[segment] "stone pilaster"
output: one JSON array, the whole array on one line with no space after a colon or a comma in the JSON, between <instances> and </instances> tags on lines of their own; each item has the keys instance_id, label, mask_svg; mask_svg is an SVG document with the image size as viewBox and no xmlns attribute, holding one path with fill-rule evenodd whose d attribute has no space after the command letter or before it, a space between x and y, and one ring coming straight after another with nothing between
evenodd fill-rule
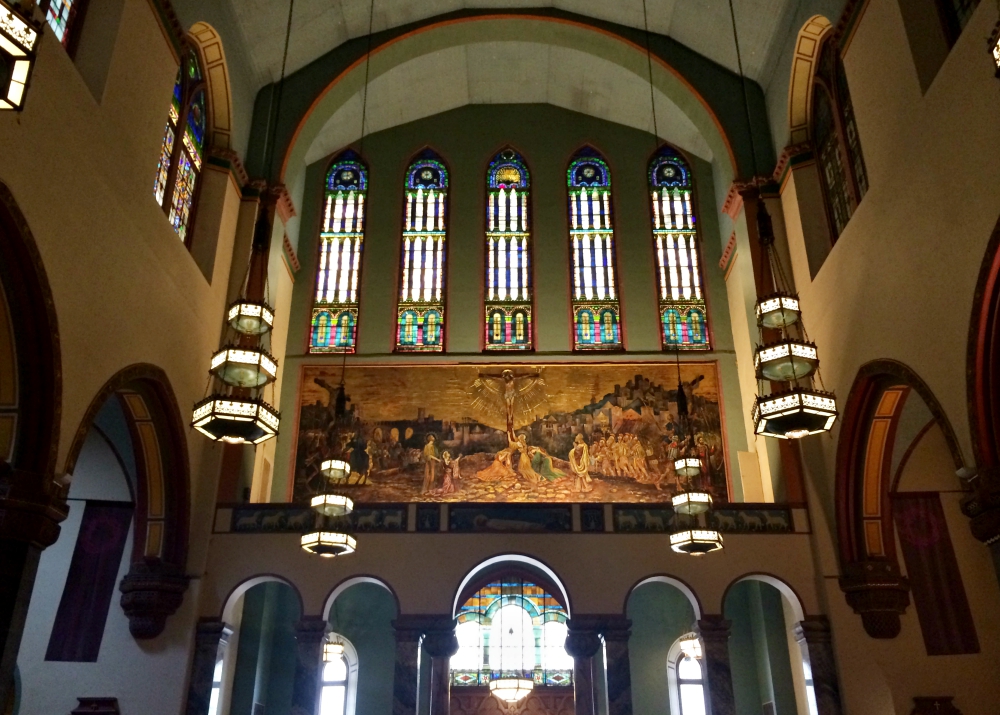
<instances>
[{"instance_id":1,"label":"stone pilaster","mask_svg":"<svg viewBox=\"0 0 1000 715\"><path fill-rule=\"evenodd\" d=\"M207 715L211 698L214 672L220 646L224 646L233 631L223 622L216 619L201 619L196 626L195 644L187 697L186 715Z\"/></svg>"},{"instance_id":2,"label":"stone pilaster","mask_svg":"<svg viewBox=\"0 0 1000 715\"><path fill-rule=\"evenodd\" d=\"M574 658L574 673L575 715L596 715L596 686L594 674L594 657L601 644L599 632L594 628L595 624L588 619L572 618L567 621L568 631L565 646L567 653Z\"/></svg>"},{"instance_id":3,"label":"stone pilaster","mask_svg":"<svg viewBox=\"0 0 1000 715\"><path fill-rule=\"evenodd\" d=\"M327 621L320 616L306 616L295 625L296 649L296 665L293 686L291 711L297 715L315 715L318 703L318 695L317 688L322 657L322 648L326 633Z\"/></svg>"},{"instance_id":4,"label":"stone pilaster","mask_svg":"<svg viewBox=\"0 0 1000 715\"><path fill-rule=\"evenodd\" d=\"M708 689L709 715L736 715L728 645L731 623L721 615L703 615L702 619L696 622L697 632L703 643L705 673Z\"/></svg>"},{"instance_id":5,"label":"stone pilaster","mask_svg":"<svg viewBox=\"0 0 1000 715\"><path fill-rule=\"evenodd\" d=\"M843 715L835 658L833 650L830 623L824 615L807 618L796 624L794 631L797 640L808 657L811 669L817 706L818 715Z\"/></svg>"},{"instance_id":6,"label":"stone pilaster","mask_svg":"<svg viewBox=\"0 0 1000 715\"><path fill-rule=\"evenodd\" d=\"M449 618L446 622L438 624L436 628L426 631L424 639L424 647L431 658L431 676L430 715L449 715L450 709L450 687L451 683L450 668L450 659L458 650L459 646L454 627L454 620Z\"/></svg>"},{"instance_id":7,"label":"stone pilaster","mask_svg":"<svg viewBox=\"0 0 1000 715\"><path fill-rule=\"evenodd\" d=\"M423 617L401 615L392 624L394 628L396 642L393 689L393 715L416 715L417 711L419 668L419 654L420 642L427 624Z\"/></svg>"},{"instance_id":8,"label":"stone pilaster","mask_svg":"<svg viewBox=\"0 0 1000 715\"><path fill-rule=\"evenodd\" d=\"M628 643L631 633L631 620L621 615L612 614L599 617L597 627L605 642L606 671L608 706L609 715L632 715L632 697L630 664Z\"/></svg>"}]
</instances>

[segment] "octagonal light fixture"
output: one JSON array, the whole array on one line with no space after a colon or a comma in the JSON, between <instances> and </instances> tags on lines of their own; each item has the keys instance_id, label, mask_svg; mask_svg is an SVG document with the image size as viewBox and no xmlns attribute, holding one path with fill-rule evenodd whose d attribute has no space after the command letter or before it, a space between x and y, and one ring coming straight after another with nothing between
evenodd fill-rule
<instances>
[{"instance_id":1,"label":"octagonal light fixture","mask_svg":"<svg viewBox=\"0 0 1000 715\"><path fill-rule=\"evenodd\" d=\"M280 414L267 403L258 399L249 399L223 395L212 395L195 405L192 420L192 426L210 439L235 444L251 443L259 444L277 435L280 420Z\"/></svg>"},{"instance_id":2,"label":"octagonal light fixture","mask_svg":"<svg viewBox=\"0 0 1000 715\"><path fill-rule=\"evenodd\" d=\"M244 335L261 335L272 329L274 317L273 310L267 303L242 300L231 304L227 313L227 321L231 328Z\"/></svg>"},{"instance_id":3,"label":"octagonal light fixture","mask_svg":"<svg viewBox=\"0 0 1000 715\"><path fill-rule=\"evenodd\" d=\"M754 364L758 377L777 382L788 382L806 378L814 374L819 365L818 352L815 344L791 338L758 346L755 353Z\"/></svg>"},{"instance_id":4,"label":"octagonal light fixture","mask_svg":"<svg viewBox=\"0 0 1000 715\"><path fill-rule=\"evenodd\" d=\"M356 549L356 541L353 536L342 532L317 530L302 535L300 541L301 548L310 553L326 558L332 558L353 553Z\"/></svg>"},{"instance_id":5,"label":"octagonal light fixture","mask_svg":"<svg viewBox=\"0 0 1000 715\"><path fill-rule=\"evenodd\" d=\"M0 110L9 110L20 111L23 107L26 93L36 57L36 49L39 33L35 24L13 9L6 0L0 0Z\"/></svg>"},{"instance_id":6,"label":"octagonal light fixture","mask_svg":"<svg viewBox=\"0 0 1000 715\"><path fill-rule=\"evenodd\" d=\"M752 417L756 434L785 439L797 439L810 435L828 431L833 425L838 415L835 399L833 393L807 388L795 387L790 389L764 396L758 395L753 406Z\"/></svg>"},{"instance_id":7,"label":"octagonal light fixture","mask_svg":"<svg viewBox=\"0 0 1000 715\"><path fill-rule=\"evenodd\" d=\"M671 549L676 552L695 556L699 556L723 549L723 541L722 536L716 529L692 528L671 533L670 540Z\"/></svg>"},{"instance_id":8,"label":"octagonal light fixture","mask_svg":"<svg viewBox=\"0 0 1000 715\"><path fill-rule=\"evenodd\" d=\"M756 305L756 315L759 322L765 328L784 328L794 324L799 320L801 314L798 296L785 292L777 292L759 299Z\"/></svg>"},{"instance_id":9,"label":"octagonal light fixture","mask_svg":"<svg viewBox=\"0 0 1000 715\"><path fill-rule=\"evenodd\" d=\"M322 494L313 497L310 502L311 508L317 512L325 516L334 517L345 516L353 512L353 501L348 496L333 494Z\"/></svg>"},{"instance_id":10,"label":"octagonal light fixture","mask_svg":"<svg viewBox=\"0 0 1000 715\"><path fill-rule=\"evenodd\" d=\"M684 491L672 497L672 506L674 511L681 514L691 515L695 515L707 512L712 507L712 500L711 495L707 492L696 490L694 491Z\"/></svg>"},{"instance_id":11,"label":"octagonal light fixture","mask_svg":"<svg viewBox=\"0 0 1000 715\"><path fill-rule=\"evenodd\" d=\"M277 371L277 361L264 350L256 348L244 348L229 345L224 347L212 357L210 371L226 384L234 387L255 388L263 386L276 379Z\"/></svg>"},{"instance_id":12,"label":"octagonal light fixture","mask_svg":"<svg viewBox=\"0 0 1000 715\"><path fill-rule=\"evenodd\" d=\"M685 478L691 478L697 476L701 473L702 467L701 459L696 457L681 457L673 461L675 473L680 477Z\"/></svg>"}]
</instances>

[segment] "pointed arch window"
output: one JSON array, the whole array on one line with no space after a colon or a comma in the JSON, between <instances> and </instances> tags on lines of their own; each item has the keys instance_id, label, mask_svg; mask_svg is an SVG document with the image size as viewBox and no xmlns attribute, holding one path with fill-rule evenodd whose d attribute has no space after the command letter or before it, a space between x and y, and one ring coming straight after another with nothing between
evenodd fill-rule
<instances>
[{"instance_id":1,"label":"pointed arch window","mask_svg":"<svg viewBox=\"0 0 1000 715\"><path fill-rule=\"evenodd\" d=\"M397 310L396 350L402 352L439 352L443 350L445 325L445 262L446 258L448 171L438 155L430 150L424 150L409 166L406 173L404 193L404 222L402 246L400 292Z\"/></svg>"},{"instance_id":2,"label":"pointed arch window","mask_svg":"<svg viewBox=\"0 0 1000 715\"><path fill-rule=\"evenodd\" d=\"M839 237L868 189L867 174L846 76L835 39L829 33L824 40L813 84L811 138L820 173L831 231L834 241Z\"/></svg>"},{"instance_id":3,"label":"pointed arch window","mask_svg":"<svg viewBox=\"0 0 1000 715\"><path fill-rule=\"evenodd\" d=\"M182 62L174 88L154 184L154 198L166 213L171 224L181 240L187 243L190 237L196 191L204 157L207 114L205 84L202 72L196 53L190 49Z\"/></svg>"},{"instance_id":4,"label":"pointed arch window","mask_svg":"<svg viewBox=\"0 0 1000 715\"><path fill-rule=\"evenodd\" d=\"M693 204L693 184L689 166L677 152L665 145L653 156L648 168L648 181L651 201L662 345L665 350L690 349L709 349L707 313L701 271L700 248Z\"/></svg>"},{"instance_id":5,"label":"pointed arch window","mask_svg":"<svg viewBox=\"0 0 1000 715\"><path fill-rule=\"evenodd\" d=\"M620 305L618 298L611 192L610 170L604 159L591 147L583 147L571 160L567 173L568 199L573 284L572 305L574 324L574 346L576 350L622 349Z\"/></svg>"},{"instance_id":6,"label":"pointed arch window","mask_svg":"<svg viewBox=\"0 0 1000 715\"><path fill-rule=\"evenodd\" d=\"M311 321L310 353L344 352L354 353L356 348L358 309L358 293L366 216L367 170L359 155L351 150L346 150L335 158L327 173L318 265L316 291Z\"/></svg>"},{"instance_id":7,"label":"pointed arch window","mask_svg":"<svg viewBox=\"0 0 1000 715\"><path fill-rule=\"evenodd\" d=\"M487 172L487 205L485 305L485 350L533 350L533 302L530 197L530 174L523 159L515 150L507 148L501 151L491 159Z\"/></svg>"}]
</instances>

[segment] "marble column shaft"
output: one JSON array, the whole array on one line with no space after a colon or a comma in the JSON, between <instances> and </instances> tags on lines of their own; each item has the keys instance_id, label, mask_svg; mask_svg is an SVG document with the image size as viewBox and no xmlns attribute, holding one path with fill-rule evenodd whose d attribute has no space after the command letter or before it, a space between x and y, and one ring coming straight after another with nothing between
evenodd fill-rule
<instances>
[{"instance_id":1,"label":"marble column shaft","mask_svg":"<svg viewBox=\"0 0 1000 715\"><path fill-rule=\"evenodd\" d=\"M729 655L729 642L731 622L727 620L721 615L703 615L702 619L696 622L697 631L703 643L704 656L703 660L708 689L709 715L736 715L731 669Z\"/></svg>"},{"instance_id":2,"label":"marble column shaft","mask_svg":"<svg viewBox=\"0 0 1000 715\"><path fill-rule=\"evenodd\" d=\"M217 619L201 619L196 627L194 655L192 661L187 698L186 715L207 715L211 698L215 667L217 661L220 644L224 644L232 632L226 624Z\"/></svg>"},{"instance_id":3,"label":"marble column shaft","mask_svg":"<svg viewBox=\"0 0 1000 715\"><path fill-rule=\"evenodd\" d=\"M450 709L450 687L451 683L450 668L450 658L458 651L459 645L455 632L453 619L448 619L452 627L445 629L436 629L425 633L424 646L431 658L431 692L430 715L449 715Z\"/></svg>"},{"instance_id":4,"label":"marble column shaft","mask_svg":"<svg viewBox=\"0 0 1000 715\"><path fill-rule=\"evenodd\" d=\"M832 643L831 627L828 619L824 616L813 616L804 619L796 624L794 632L800 645L808 656L812 673L818 715L842 715L843 711L839 689L839 683Z\"/></svg>"},{"instance_id":5,"label":"marble column shaft","mask_svg":"<svg viewBox=\"0 0 1000 715\"><path fill-rule=\"evenodd\" d=\"M419 671L419 656L420 640L423 635L423 630L419 622L415 622L413 617L401 616L393 622L396 642L393 689L393 715L416 715L417 711Z\"/></svg>"},{"instance_id":6,"label":"marble column shaft","mask_svg":"<svg viewBox=\"0 0 1000 715\"><path fill-rule=\"evenodd\" d=\"M594 657L601 644L600 637L597 631L590 628L584 628L578 623L574 623L574 619L569 619L568 624L568 633L565 645L566 651L574 660L574 675L575 715L596 715L596 685L594 675Z\"/></svg>"},{"instance_id":7,"label":"marble column shaft","mask_svg":"<svg viewBox=\"0 0 1000 715\"><path fill-rule=\"evenodd\" d=\"M296 649L297 653L293 687L291 711L297 715L316 715L318 700L317 686L319 682L319 670L321 666L322 648L326 633L327 622L322 616L307 616L295 624Z\"/></svg>"},{"instance_id":8,"label":"marble column shaft","mask_svg":"<svg viewBox=\"0 0 1000 715\"><path fill-rule=\"evenodd\" d=\"M631 632L631 621L622 616L608 618L601 628L605 641L608 706L609 715L632 715L632 695L629 651L628 643Z\"/></svg>"}]
</instances>

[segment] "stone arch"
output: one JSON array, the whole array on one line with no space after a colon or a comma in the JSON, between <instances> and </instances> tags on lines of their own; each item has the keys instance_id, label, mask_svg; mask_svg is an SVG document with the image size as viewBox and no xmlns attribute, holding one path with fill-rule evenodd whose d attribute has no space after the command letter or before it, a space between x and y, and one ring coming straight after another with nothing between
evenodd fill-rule
<instances>
[{"instance_id":1,"label":"stone arch","mask_svg":"<svg viewBox=\"0 0 1000 715\"><path fill-rule=\"evenodd\" d=\"M221 37L213 27L204 21L200 21L191 26L186 39L198 54L204 72L208 97L208 126L210 130L208 145L213 148L226 150L231 149L232 121L232 98L228 67Z\"/></svg>"},{"instance_id":2,"label":"stone arch","mask_svg":"<svg viewBox=\"0 0 1000 715\"><path fill-rule=\"evenodd\" d=\"M682 593L688 600L692 608L696 621L701 619L703 611L700 600L694 590L685 582L673 576L665 574L657 574L643 578L632 586L627 593L623 605L623 613L627 613L628 602L634 591L641 587L650 583L663 583L672 586Z\"/></svg>"},{"instance_id":3,"label":"stone arch","mask_svg":"<svg viewBox=\"0 0 1000 715\"><path fill-rule=\"evenodd\" d=\"M186 573L189 527L189 465L184 423L168 378L162 369L148 364L136 364L123 369L109 379L91 402L71 443L63 471L71 476L88 433L101 407L110 399L119 400L127 422L136 460L136 497L133 546L130 571L121 583L122 605L128 618L132 635L140 639L154 638L162 632L167 618L180 606L188 583Z\"/></svg>"},{"instance_id":4,"label":"stone arch","mask_svg":"<svg viewBox=\"0 0 1000 715\"><path fill-rule=\"evenodd\" d=\"M812 115L812 85L823 39L833 28L829 20L821 15L813 15L799 30L794 48L789 89L788 111L790 136L789 144L793 145L807 143L810 137L810 126Z\"/></svg>"},{"instance_id":5,"label":"stone arch","mask_svg":"<svg viewBox=\"0 0 1000 715\"><path fill-rule=\"evenodd\" d=\"M282 576L275 574L260 574L244 580L235 586L226 597L221 613L221 620L229 625L235 621L235 608L244 594L252 588L263 583L274 582L281 583L291 588L298 598L300 613L304 613L304 603L300 592L293 582Z\"/></svg>"},{"instance_id":6,"label":"stone arch","mask_svg":"<svg viewBox=\"0 0 1000 715\"><path fill-rule=\"evenodd\" d=\"M491 578L499 572L522 572L548 591L560 600L561 605L565 608L567 615L571 615L570 597L560 578L548 565L533 557L522 554L510 553L493 556L486 559L470 570L458 587L453 602L452 616L457 616L462 603Z\"/></svg>"},{"instance_id":7,"label":"stone arch","mask_svg":"<svg viewBox=\"0 0 1000 715\"><path fill-rule=\"evenodd\" d=\"M801 622L807 617L800 598L792 586L778 577L765 573L754 572L742 575L733 580L725 589L720 606L724 608L725 601L732 588L741 582L753 580L768 584L776 589L786 600L790 606L796 622Z\"/></svg>"},{"instance_id":8,"label":"stone arch","mask_svg":"<svg viewBox=\"0 0 1000 715\"><path fill-rule=\"evenodd\" d=\"M336 585L325 599L322 613L322 617L325 621L329 621L330 616L330 612L337 598L348 589L355 585L363 583L369 583L382 587L391 594L395 602L397 614L401 612L398 595L390 585L378 577L366 575L356 575L345 579Z\"/></svg>"},{"instance_id":9,"label":"stone arch","mask_svg":"<svg viewBox=\"0 0 1000 715\"><path fill-rule=\"evenodd\" d=\"M846 402L836 458L836 510L841 576L840 585L853 609L861 615L866 631L874 638L894 638L901 628L899 618L909 604L908 581L901 575L896 549L894 528L889 500L893 479L894 444L907 397L914 393L922 400L945 437L955 468L961 470L964 462L957 438L940 404L924 381L905 364L891 360L876 360L861 366Z\"/></svg>"}]
</instances>

